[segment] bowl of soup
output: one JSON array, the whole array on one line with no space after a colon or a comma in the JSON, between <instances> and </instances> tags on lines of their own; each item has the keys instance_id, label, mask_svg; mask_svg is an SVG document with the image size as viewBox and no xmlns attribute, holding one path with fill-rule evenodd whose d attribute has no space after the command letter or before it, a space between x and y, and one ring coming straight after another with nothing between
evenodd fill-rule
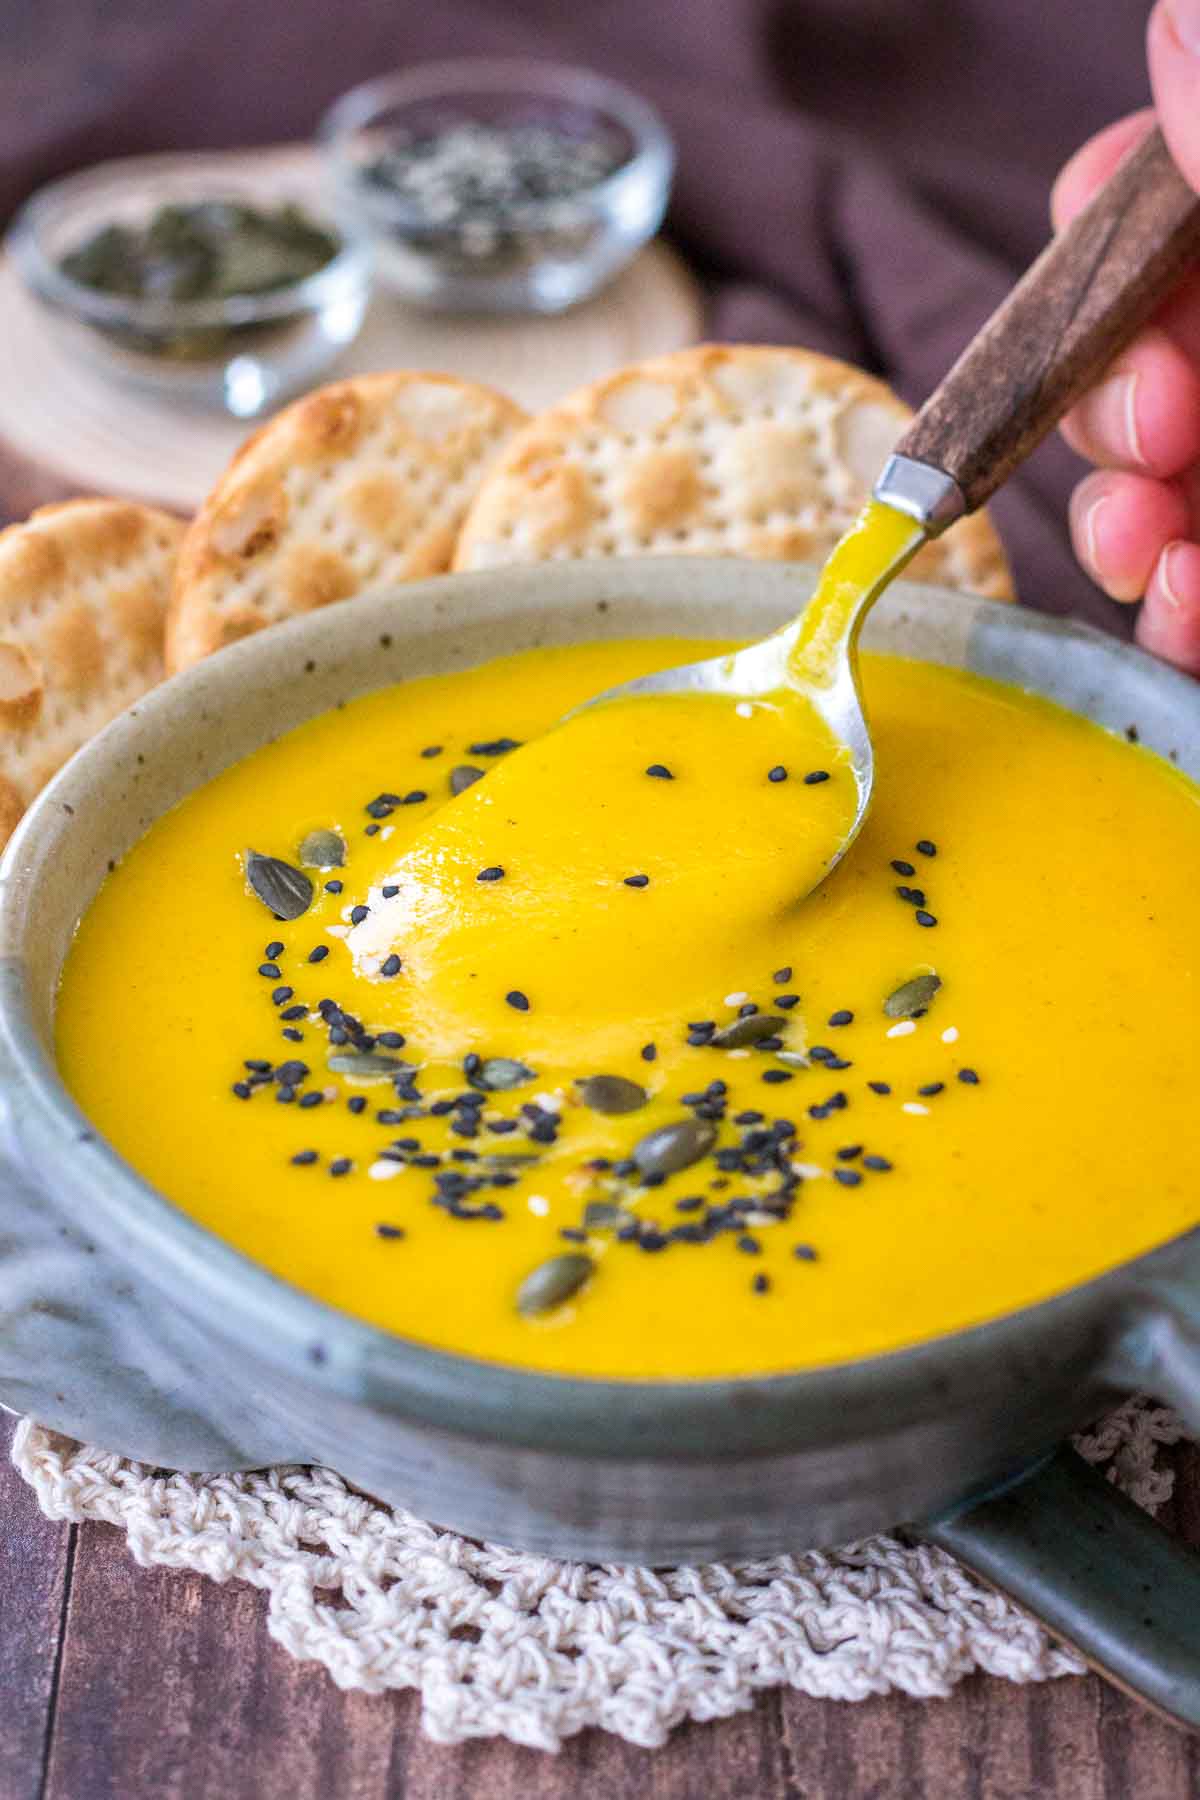
<instances>
[{"instance_id":1,"label":"bowl of soup","mask_svg":"<svg viewBox=\"0 0 1200 1800\"><path fill-rule=\"evenodd\" d=\"M769 707L631 718L581 765L556 766L555 720L601 688L771 629L801 604L812 570L689 558L539 567L444 578L339 606L237 645L148 695L75 759L27 815L0 870L0 1036L6 1181L0 1205L0 1399L61 1430L157 1465L211 1470L322 1460L368 1491L470 1533L549 1553L665 1563L839 1542L903 1520L970 1555L964 1520L992 1521L1052 1480L1067 1511L1096 1503L1048 1453L1123 1393L1146 1387L1200 1418L1192 1324L1200 1285L1196 900L1200 876L1200 716L1185 677L1081 627L903 582L879 603L864 638L863 679L879 767L869 824L831 876L800 903L779 871L813 823L834 826L848 776L834 745L791 747ZM1097 1656L1095 1570L1081 1555L1040 1609ZM1029 1596L1028 1560L1008 1533L976 1565ZM1122 1555L1165 1538L1147 1521L1104 1513ZM1174 1551L1162 1604L1182 1607L1196 1571ZM542 760L534 812L520 776L524 747Z\"/></svg>"}]
</instances>

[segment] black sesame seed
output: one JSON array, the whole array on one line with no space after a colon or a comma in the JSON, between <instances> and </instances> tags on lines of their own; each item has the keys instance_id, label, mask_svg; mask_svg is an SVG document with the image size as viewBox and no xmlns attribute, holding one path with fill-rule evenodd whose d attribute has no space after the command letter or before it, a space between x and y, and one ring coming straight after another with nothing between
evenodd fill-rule
<instances>
[{"instance_id":1,"label":"black sesame seed","mask_svg":"<svg viewBox=\"0 0 1200 1800\"><path fill-rule=\"evenodd\" d=\"M282 954L284 950L284 943L280 940L273 940L265 946L264 955L268 960L274 960Z\"/></svg>"},{"instance_id":2,"label":"black sesame seed","mask_svg":"<svg viewBox=\"0 0 1200 1800\"><path fill-rule=\"evenodd\" d=\"M782 765L775 765L768 773L767 780L773 783L780 783L786 781L788 777L788 770Z\"/></svg>"},{"instance_id":3,"label":"black sesame seed","mask_svg":"<svg viewBox=\"0 0 1200 1800\"><path fill-rule=\"evenodd\" d=\"M645 873L640 873L623 878L623 884L632 888L644 888L648 886L650 878Z\"/></svg>"},{"instance_id":4,"label":"black sesame seed","mask_svg":"<svg viewBox=\"0 0 1200 1800\"><path fill-rule=\"evenodd\" d=\"M861 1184L863 1178L860 1172L851 1168L840 1167L834 1170L833 1175L835 1180L844 1186L853 1187Z\"/></svg>"},{"instance_id":5,"label":"black sesame seed","mask_svg":"<svg viewBox=\"0 0 1200 1800\"><path fill-rule=\"evenodd\" d=\"M969 1085L978 1085L980 1080L978 1073L973 1068L965 1067L958 1071L957 1078L960 1082Z\"/></svg>"},{"instance_id":6,"label":"black sesame seed","mask_svg":"<svg viewBox=\"0 0 1200 1800\"><path fill-rule=\"evenodd\" d=\"M307 1008L302 1002L287 1007L279 1014L284 1021L293 1021L306 1016Z\"/></svg>"},{"instance_id":7,"label":"black sesame seed","mask_svg":"<svg viewBox=\"0 0 1200 1800\"><path fill-rule=\"evenodd\" d=\"M579 1243L586 1242L588 1237L587 1231L577 1227L561 1227L558 1235L567 1241Z\"/></svg>"},{"instance_id":8,"label":"black sesame seed","mask_svg":"<svg viewBox=\"0 0 1200 1800\"><path fill-rule=\"evenodd\" d=\"M247 1100L251 1097L252 1090L249 1084L242 1079L232 1084L231 1092L240 1099Z\"/></svg>"},{"instance_id":9,"label":"black sesame seed","mask_svg":"<svg viewBox=\"0 0 1200 1800\"><path fill-rule=\"evenodd\" d=\"M762 1072L761 1079L765 1084L776 1085L791 1081L793 1077L793 1072L785 1069L769 1069Z\"/></svg>"},{"instance_id":10,"label":"black sesame seed","mask_svg":"<svg viewBox=\"0 0 1200 1800\"><path fill-rule=\"evenodd\" d=\"M641 1047L640 1055L642 1060L649 1063L655 1061L657 1056L657 1049L655 1043L647 1043Z\"/></svg>"},{"instance_id":11,"label":"black sesame seed","mask_svg":"<svg viewBox=\"0 0 1200 1800\"><path fill-rule=\"evenodd\" d=\"M398 1240L405 1238L405 1232L403 1228L387 1222L377 1222L374 1228L377 1236L386 1240Z\"/></svg>"},{"instance_id":12,"label":"black sesame seed","mask_svg":"<svg viewBox=\"0 0 1200 1800\"><path fill-rule=\"evenodd\" d=\"M295 1088L286 1084L278 1087L275 1098L277 1103L286 1104L294 1103L296 1097Z\"/></svg>"},{"instance_id":13,"label":"black sesame seed","mask_svg":"<svg viewBox=\"0 0 1200 1800\"><path fill-rule=\"evenodd\" d=\"M328 956L329 952L328 946L322 945L317 945L310 952L307 959L309 963L315 964L321 962Z\"/></svg>"},{"instance_id":14,"label":"black sesame seed","mask_svg":"<svg viewBox=\"0 0 1200 1800\"><path fill-rule=\"evenodd\" d=\"M365 1096L358 1095L350 1097L347 1101L348 1110L353 1114L360 1114L366 1109L367 1101Z\"/></svg>"},{"instance_id":15,"label":"black sesame seed","mask_svg":"<svg viewBox=\"0 0 1200 1800\"><path fill-rule=\"evenodd\" d=\"M862 1157L863 1166L873 1172L890 1172L893 1166L889 1160L877 1154L867 1154Z\"/></svg>"},{"instance_id":16,"label":"black sesame seed","mask_svg":"<svg viewBox=\"0 0 1200 1800\"><path fill-rule=\"evenodd\" d=\"M405 805L409 805L422 803L428 799L428 793L424 790L412 790L405 794L401 803Z\"/></svg>"},{"instance_id":17,"label":"black sesame seed","mask_svg":"<svg viewBox=\"0 0 1200 1800\"><path fill-rule=\"evenodd\" d=\"M743 1253L754 1255L761 1254L762 1247L759 1241L750 1234L743 1233L736 1238L736 1248Z\"/></svg>"},{"instance_id":18,"label":"black sesame seed","mask_svg":"<svg viewBox=\"0 0 1200 1800\"><path fill-rule=\"evenodd\" d=\"M326 892L336 895L343 891L343 882L339 879L332 879L324 884Z\"/></svg>"},{"instance_id":19,"label":"black sesame seed","mask_svg":"<svg viewBox=\"0 0 1200 1800\"><path fill-rule=\"evenodd\" d=\"M835 1153L838 1159L844 1161L853 1161L861 1155L862 1149L861 1143L838 1148Z\"/></svg>"},{"instance_id":20,"label":"black sesame seed","mask_svg":"<svg viewBox=\"0 0 1200 1800\"><path fill-rule=\"evenodd\" d=\"M391 953L380 966L379 975L389 979L399 973L402 965L400 957L396 953Z\"/></svg>"},{"instance_id":21,"label":"black sesame seed","mask_svg":"<svg viewBox=\"0 0 1200 1800\"><path fill-rule=\"evenodd\" d=\"M284 1005L288 1001L292 999L294 991L290 986L282 985L273 990L271 997L273 1003L278 1006Z\"/></svg>"},{"instance_id":22,"label":"black sesame seed","mask_svg":"<svg viewBox=\"0 0 1200 1800\"><path fill-rule=\"evenodd\" d=\"M468 753L489 756L496 756L504 754L520 746L520 742L510 737L503 737L493 740L473 743L468 746Z\"/></svg>"},{"instance_id":23,"label":"black sesame seed","mask_svg":"<svg viewBox=\"0 0 1200 1800\"><path fill-rule=\"evenodd\" d=\"M281 971L276 963L269 961L265 961L258 966L258 973L262 976L275 981L279 980Z\"/></svg>"},{"instance_id":24,"label":"black sesame seed","mask_svg":"<svg viewBox=\"0 0 1200 1800\"><path fill-rule=\"evenodd\" d=\"M404 1048L406 1041L404 1035L394 1031L386 1031L378 1034L376 1041L378 1045L389 1049L396 1048Z\"/></svg>"},{"instance_id":25,"label":"black sesame seed","mask_svg":"<svg viewBox=\"0 0 1200 1800\"><path fill-rule=\"evenodd\" d=\"M342 1026L332 1026L329 1030L329 1042L331 1046L342 1046L349 1042L349 1034Z\"/></svg>"},{"instance_id":26,"label":"black sesame seed","mask_svg":"<svg viewBox=\"0 0 1200 1800\"><path fill-rule=\"evenodd\" d=\"M766 1116L760 1111L751 1109L740 1112L734 1116L734 1123L743 1126L755 1125L763 1121Z\"/></svg>"},{"instance_id":27,"label":"black sesame seed","mask_svg":"<svg viewBox=\"0 0 1200 1800\"><path fill-rule=\"evenodd\" d=\"M817 1044L810 1047L808 1054L811 1061L826 1063L836 1059L836 1053L830 1048L822 1044Z\"/></svg>"},{"instance_id":28,"label":"black sesame seed","mask_svg":"<svg viewBox=\"0 0 1200 1800\"><path fill-rule=\"evenodd\" d=\"M800 1243L794 1246L792 1251L793 1257L799 1260L814 1261L818 1259L818 1253L810 1244Z\"/></svg>"},{"instance_id":29,"label":"black sesame seed","mask_svg":"<svg viewBox=\"0 0 1200 1800\"><path fill-rule=\"evenodd\" d=\"M304 1149L291 1157L291 1163L296 1166L310 1166L318 1160L318 1152L314 1149Z\"/></svg>"},{"instance_id":30,"label":"black sesame seed","mask_svg":"<svg viewBox=\"0 0 1200 1800\"><path fill-rule=\"evenodd\" d=\"M806 773L803 780L806 785L815 785L823 783L830 779L830 775L828 771L818 769Z\"/></svg>"},{"instance_id":31,"label":"black sesame seed","mask_svg":"<svg viewBox=\"0 0 1200 1800\"><path fill-rule=\"evenodd\" d=\"M757 1272L754 1277L751 1285L754 1293L760 1295L767 1293L771 1285L769 1276L764 1272Z\"/></svg>"},{"instance_id":32,"label":"black sesame seed","mask_svg":"<svg viewBox=\"0 0 1200 1800\"><path fill-rule=\"evenodd\" d=\"M915 912L916 921L920 926L928 928L936 926L938 922L936 917L926 910L920 909Z\"/></svg>"},{"instance_id":33,"label":"black sesame seed","mask_svg":"<svg viewBox=\"0 0 1200 1800\"><path fill-rule=\"evenodd\" d=\"M783 985L792 980L793 970L791 965L778 968L773 974L772 981L774 985Z\"/></svg>"},{"instance_id":34,"label":"black sesame seed","mask_svg":"<svg viewBox=\"0 0 1200 1800\"><path fill-rule=\"evenodd\" d=\"M478 882L490 883L501 880L504 876L505 872L501 865L489 865L478 872L476 878Z\"/></svg>"},{"instance_id":35,"label":"black sesame seed","mask_svg":"<svg viewBox=\"0 0 1200 1800\"><path fill-rule=\"evenodd\" d=\"M926 896L923 890L905 885L896 886L896 894L904 901L915 906L924 906Z\"/></svg>"},{"instance_id":36,"label":"black sesame seed","mask_svg":"<svg viewBox=\"0 0 1200 1800\"><path fill-rule=\"evenodd\" d=\"M702 1195L690 1195L675 1202L675 1209L680 1212L690 1212L700 1209L704 1203Z\"/></svg>"},{"instance_id":37,"label":"black sesame seed","mask_svg":"<svg viewBox=\"0 0 1200 1800\"><path fill-rule=\"evenodd\" d=\"M381 889L381 895L383 899L392 899L400 892L398 884L386 884Z\"/></svg>"},{"instance_id":38,"label":"black sesame seed","mask_svg":"<svg viewBox=\"0 0 1200 1800\"><path fill-rule=\"evenodd\" d=\"M871 1091L878 1095L889 1095L891 1092L890 1084L882 1081L869 1081L867 1085Z\"/></svg>"},{"instance_id":39,"label":"black sesame seed","mask_svg":"<svg viewBox=\"0 0 1200 1800\"><path fill-rule=\"evenodd\" d=\"M760 1052L775 1052L781 1050L784 1045L784 1039L776 1034L758 1039L753 1047Z\"/></svg>"},{"instance_id":40,"label":"black sesame seed","mask_svg":"<svg viewBox=\"0 0 1200 1800\"><path fill-rule=\"evenodd\" d=\"M505 996L506 1003L516 1010L523 1012L530 1010L530 1003L527 996L521 991L513 989L507 992Z\"/></svg>"},{"instance_id":41,"label":"black sesame seed","mask_svg":"<svg viewBox=\"0 0 1200 1800\"><path fill-rule=\"evenodd\" d=\"M893 859L889 865L895 873L905 877L912 877L915 873L915 867L908 861L901 859Z\"/></svg>"},{"instance_id":42,"label":"black sesame seed","mask_svg":"<svg viewBox=\"0 0 1200 1800\"><path fill-rule=\"evenodd\" d=\"M937 854L937 846L933 841L926 839L922 839L917 842L915 846L916 850L925 857L934 858Z\"/></svg>"},{"instance_id":43,"label":"black sesame seed","mask_svg":"<svg viewBox=\"0 0 1200 1800\"><path fill-rule=\"evenodd\" d=\"M648 776L660 779L669 780L673 779L672 772L664 765L660 763L655 763L648 766L645 771Z\"/></svg>"},{"instance_id":44,"label":"black sesame seed","mask_svg":"<svg viewBox=\"0 0 1200 1800\"><path fill-rule=\"evenodd\" d=\"M830 1027L842 1027L847 1026L853 1022L854 1015L852 1011L845 1009L839 1009L830 1015L827 1022Z\"/></svg>"},{"instance_id":45,"label":"black sesame seed","mask_svg":"<svg viewBox=\"0 0 1200 1800\"><path fill-rule=\"evenodd\" d=\"M245 1059L243 1066L254 1073L270 1074L273 1065L266 1059Z\"/></svg>"},{"instance_id":46,"label":"black sesame seed","mask_svg":"<svg viewBox=\"0 0 1200 1800\"><path fill-rule=\"evenodd\" d=\"M800 996L792 993L774 995L772 1005L780 1010L790 1010L798 1004Z\"/></svg>"},{"instance_id":47,"label":"black sesame seed","mask_svg":"<svg viewBox=\"0 0 1200 1800\"><path fill-rule=\"evenodd\" d=\"M423 748L420 752L420 756L425 759L430 759L442 754L443 749L443 745L430 745Z\"/></svg>"},{"instance_id":48,"label":"black sesame seed","mask_svg":"<svg viewBox=\"0 0 1200 1800\"><path fill-rule=\"evenodd\" d=\"M283 1028L281 1035L290 1042L303 1042L303 1033L291 1026Z\"/></svg>"},{"instance_id":49,"label":"black sesame seed","mask_svg":"<svg viewBox=\"0 0 1200 1800\"><path fill-rule=\"evenodd\" d=\"M329 1166L329 1174L333 1177L340 1177L350 1172L352 1165L351 1159L343 1157L332 1160Z\"/></svg>"},{"instance_id":50,"label":"black sesame seed","mask_svg":"<svg viewBox=\"0 0 1200 1800\"><path fill-rule=\"evenodd\" d=\"M936 1081L920 1086L917 1091L921 1097L931 1097L942 1092L945 1084L939 1081Z\"/></svg>"},{"instance_id":51,"label":"black sesame seed","mask_svg":"<svg viewBox=\"0 0 1200 1800\"><path fill-rule=\"evenodd\" d=\"M365 829L365 835L372 836L379 834L380 826L376 823L368 825Z\"/></svg>"},{"instance_id":52,"label":"black sesame seed","mask_svg":"<svg viewBox=\"0 0 1200 1800\"><path fill-rule=\"evenodd\" d=\"M369 913L369 908L364 904L359 904L352 907L350 914L350 921L352 925L357 925L367 918Z\"/></svg>"},{"instance_id":53,"label":"black sesame seed","mask_svg":"<svg viewBox=\"0 0 1200 1800\"><path fill-rule=\"evenodd\" d=\"M323 1104L324 1094L319 1090L310 1090L300 1097L299 1103L300 1109L311 1109Z\"/></svg>"}]
</instances>

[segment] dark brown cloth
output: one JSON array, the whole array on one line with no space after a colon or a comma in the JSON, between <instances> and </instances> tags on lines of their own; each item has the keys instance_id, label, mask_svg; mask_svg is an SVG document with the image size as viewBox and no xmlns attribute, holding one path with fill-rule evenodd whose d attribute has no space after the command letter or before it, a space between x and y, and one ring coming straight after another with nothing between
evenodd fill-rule
<instances>
[{"instance_id":1,"label":"dark brown cloth","mask_svg":"<svg viewBox=\"0 0 1200 1800\"><path fill-rule=\"evenodd\" d=\"M712 337L810 344L880 372L917 405L1047 237L1047 193L1056 168L1086 135L1149 98L1142 41L1148 7L1139 0L768 0L376 0L2 0L6 43L0 57L0 215L51 175L112 155L157 149L271 142L308 135L326 104L355 82L416 61L468 54L529 55L582 62L624 79L658 103L678 141L679 167L669 231L709 285ZM1130 612L1107 601L1077 569L1066 538L1066 497L1081 465L1055 438L1004 489L993 507L1027 601L1129 633Z\"/></svg>"}]
</instances>

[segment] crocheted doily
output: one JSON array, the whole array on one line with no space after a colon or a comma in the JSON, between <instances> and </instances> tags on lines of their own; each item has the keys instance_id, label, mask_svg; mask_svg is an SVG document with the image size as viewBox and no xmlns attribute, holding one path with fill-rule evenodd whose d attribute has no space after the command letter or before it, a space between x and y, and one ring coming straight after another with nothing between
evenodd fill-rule
<instances>
[{"instance_id":1,"label":"crocheted doily","mask_svg":"<svg viewBox=\"0 0 1200 1800\"><path fill-rule=\"evenodd\" d=\"M125 1530L135 1561L247 1581L268 1592L270 1634L293 1656L320 1661L341 1688L420 1690L424 1730L442 1744L495 1734L550 1751L583 1727L598 1726L643 1747L658 1746L679 1722L725 1717L752 1704L756 1691L784 1683L814 1696L852 1701L895 1690L917 1697L940 1697L973 1669L1025 1683L1083 1670L1080 1660L1004 1597L984 1587L944 1552L882 1535L841 1549L664 1571L563 1562L471 1541L351 1491L332 1470L316 1467L208 1477L167 1474L61 1438L26 1419L14 1437L12 1459L51 1519L107 1522ZM1178 1442L1182 1428L1164 1408L1133 1400L1076 1445L1139 1503L1153 1509L1171 1494L1172 1473L1156 1466L1157 1447Z\"/></svg>"}]
</instances>

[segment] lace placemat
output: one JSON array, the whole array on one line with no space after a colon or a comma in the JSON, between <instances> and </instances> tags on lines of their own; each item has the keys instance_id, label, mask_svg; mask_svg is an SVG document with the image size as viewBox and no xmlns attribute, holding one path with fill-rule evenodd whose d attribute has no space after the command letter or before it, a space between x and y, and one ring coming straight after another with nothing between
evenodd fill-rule
<instances>
[{"instance_id":1,"label":"lace placemat","mask_svg":"<svg viewBox=\"0 0 1200 1800\"><path fill-rule=\"evenodd\" d=\"M1007 1599L981 1585L946 1553L881 1535L837 1550L667 1570L565 1562L468 1540L351 1491L332 1470L304 1467L226 1476L167 1474L75 1443L24 1420L14 1436L12 1459L50 1519L107 1522L124 1530L136 1562L249 1582L267 1592L270 1634L293 1656L322 1662L338 1686L374 1692L412 1687L421 1693L423 1730L442 1744L493 1734L550 1751L584 1727L600 1727L642 1747L658 1747L683 1720L711 1720L748 1708L759 1690L785 1684L816 1697L852 1701L893 1691L938 1698L974 1669L1023 1683L1082 1671L1082 1662ZM1158 1447L1177 1443L1183 1432L1171 1413L1149 1402L1130 1401L1076 1446L1140 1504L1154 1510L1170 1496L1172 1473L1157 1466Z\"/></svg>"}]
</instances>

